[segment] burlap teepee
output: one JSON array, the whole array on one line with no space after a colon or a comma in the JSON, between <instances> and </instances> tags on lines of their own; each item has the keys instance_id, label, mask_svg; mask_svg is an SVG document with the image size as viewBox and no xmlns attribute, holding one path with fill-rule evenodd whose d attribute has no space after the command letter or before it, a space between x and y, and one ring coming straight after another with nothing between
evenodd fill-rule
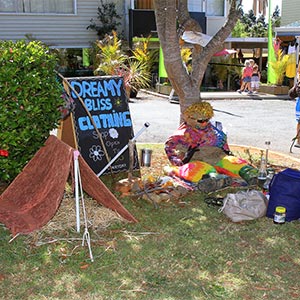
<instances>
[{"instance_id":1,"label":"burlap teepee","mask_svg":"<svg viewBox=\"0 0 300 300\"><path fill-rule=\"evenodd\" d=\"M11 232L14 237L17 233L27 234L42 227L54 216L62 200L66 183L73 166L73 155L74 149L52 135L47 140L44 147L39 150L32 159L4 192L0 196L0 222L4 224ZM81 156L79 156L79 164L83 189L88 194L100 204L117 212L124 218L132 222L138 222L115 197L90 168Z\"/></svg>"}]
</instances>

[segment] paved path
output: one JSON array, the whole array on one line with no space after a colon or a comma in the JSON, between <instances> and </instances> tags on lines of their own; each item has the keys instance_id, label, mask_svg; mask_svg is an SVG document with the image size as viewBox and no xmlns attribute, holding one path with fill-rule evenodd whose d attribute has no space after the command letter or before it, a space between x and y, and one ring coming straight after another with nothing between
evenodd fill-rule
<instances>
[{"instance_id":1,"label":"paved path","mask_svg":"<svg viewBox=\"0 0 300 300\"><path fill-rule=\"evenodd\" d=\"M296 133L296 123L294 115L295 100L284 100L288 97L279 97L272 95L264 96L250 97L234 93L202 93L202 97L211 103L215 112L215 119L222 122L225 131L227 132L229 144L242 145L256 147L265 149L265 141L271 141L270 150L290 155L296 158L300 158L300 149L294 148L292 154L288 153L292 140ZM140 130L145 122L150 122L150 127L138 138L137 142L147 143L163 143L166 139L179 126L179 105L174 103L170 103L167 97L162 97L155 94L150 94L140 91L137 99L131 99L129 105L135 133ZM231 98L236 95L238 98ZM214 98L212 94L217 94Z\"/></svg>"}]
</instances>

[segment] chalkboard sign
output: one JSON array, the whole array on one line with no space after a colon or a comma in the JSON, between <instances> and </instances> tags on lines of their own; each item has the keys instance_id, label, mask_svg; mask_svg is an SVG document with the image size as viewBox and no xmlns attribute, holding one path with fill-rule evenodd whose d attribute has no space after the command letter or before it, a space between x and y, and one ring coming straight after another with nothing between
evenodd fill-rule
<instances>
[{"instance_id":1,"label":"chalkboard sign","mask_svg":"<svg viewBox=\"0 0 300 300\"><path fill-rule=\"evenodd\" d=\"M76 138L79 150L82 156L95 173L98 174L106 167L110 160L114 158L128 143L130 139L134 137L131 118L126 94L122 77L116 77L99 76L95 77L66 78L72 88L69 91L74 102L73 115ZM128 148L106 171L100 174L108 174L112 170L113 173L128 171L130 167ZM133 170L138 169L139 167L137 152L135 148L134 153ZM95 129L94 124L101 136L101 140ZM109 158L107 159L106 152ZM93 120L92 122L90 116Z\"/></svg>"}]
</instances>

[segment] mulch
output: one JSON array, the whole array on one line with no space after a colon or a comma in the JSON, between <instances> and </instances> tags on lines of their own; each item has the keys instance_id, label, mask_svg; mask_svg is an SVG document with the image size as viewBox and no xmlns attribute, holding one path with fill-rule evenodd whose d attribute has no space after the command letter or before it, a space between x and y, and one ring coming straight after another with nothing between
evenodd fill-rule
<instances>
[{"instance_id":1,"label":"mulch","mask_svg":"<svg viewBox=\"0 0 300 300\"><path fill-rule=\"evenodd\" d=\"M28 235L28 243L33 244L36 246L44 243L51 242L58 236L68 236L68 232L69 230L73 231L75 236L74 226L75 222L74 211L74 196L72 192L70 192L70 186L66 185L66 189L65 194L59 209L53 219L42 228ZM87 198L86 204L87 214L89 217L89 222L88 226L92 227L94 232L98 230L103 231L112 223L117 222L127 222L123 218L114 212L101 206L90 198ZM154 150L152 153L151 167L141 167L141 177L146 176L154 176L156 177L163 176L163 167L168 164L167 158L163 150ZM300 169L300 160L289 156L274 152L269 151L269 164L268 166L275 170L275 173L279 172L287 168L291 168ZM253 165L258 165L259 161L260 161L261 149L251 147L231 146L231 149L234 155L247 159L253 163ZM0 181L0 195L7 188L8 184ZM70 211L72 216L74 217L70 217Z\"/></svg>"},{"instance_id":2,"label":"mulch","mask_svg":"<svg viewBox=\"0 0 300 300\"><path fill-rule=\"evenodd\" d=\"M269 160L269 167L273 168L276 173L283 170L287 168L291 168L300 169L300 158L298 159L290 156L275 152L270 151L268 156ZM167 158L164 152L160 151L153 151L152 155L151 166L149 167L142 167L141 170L142 175L145 174L150 175L159 176L163 175L163 166L168 164ZM252 163L257 166L259 160L260 154L262 149L250 147L231 145L230 147L233 153L238 156L246 159L250 161L253 160ZM3 182L2 183L0 179L0 194L3 193L8 186L8 183Z\"/></svg>"}]
</instances>

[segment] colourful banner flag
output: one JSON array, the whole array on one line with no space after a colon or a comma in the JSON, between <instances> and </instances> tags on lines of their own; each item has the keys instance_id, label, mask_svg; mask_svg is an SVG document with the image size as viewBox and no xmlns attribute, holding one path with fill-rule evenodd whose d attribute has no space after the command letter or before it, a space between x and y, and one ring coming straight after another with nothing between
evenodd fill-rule
<instances>
[{"instance_id":1,"label":"colourful banner flag","mask_svg":"<svg viewBox=\"0 0 300 300\"><path fill-rule=\"evenodd\" d=\"M268 27L268 60L267 77L268 83L275 84L277 80L276 75L272 67L272 62L274 62L276 61L276 57L274 48L273 43L272 21L271 14L272 16L271 9L271 0L269 0L269 8Z\"/></svg>"}]
</instances>

